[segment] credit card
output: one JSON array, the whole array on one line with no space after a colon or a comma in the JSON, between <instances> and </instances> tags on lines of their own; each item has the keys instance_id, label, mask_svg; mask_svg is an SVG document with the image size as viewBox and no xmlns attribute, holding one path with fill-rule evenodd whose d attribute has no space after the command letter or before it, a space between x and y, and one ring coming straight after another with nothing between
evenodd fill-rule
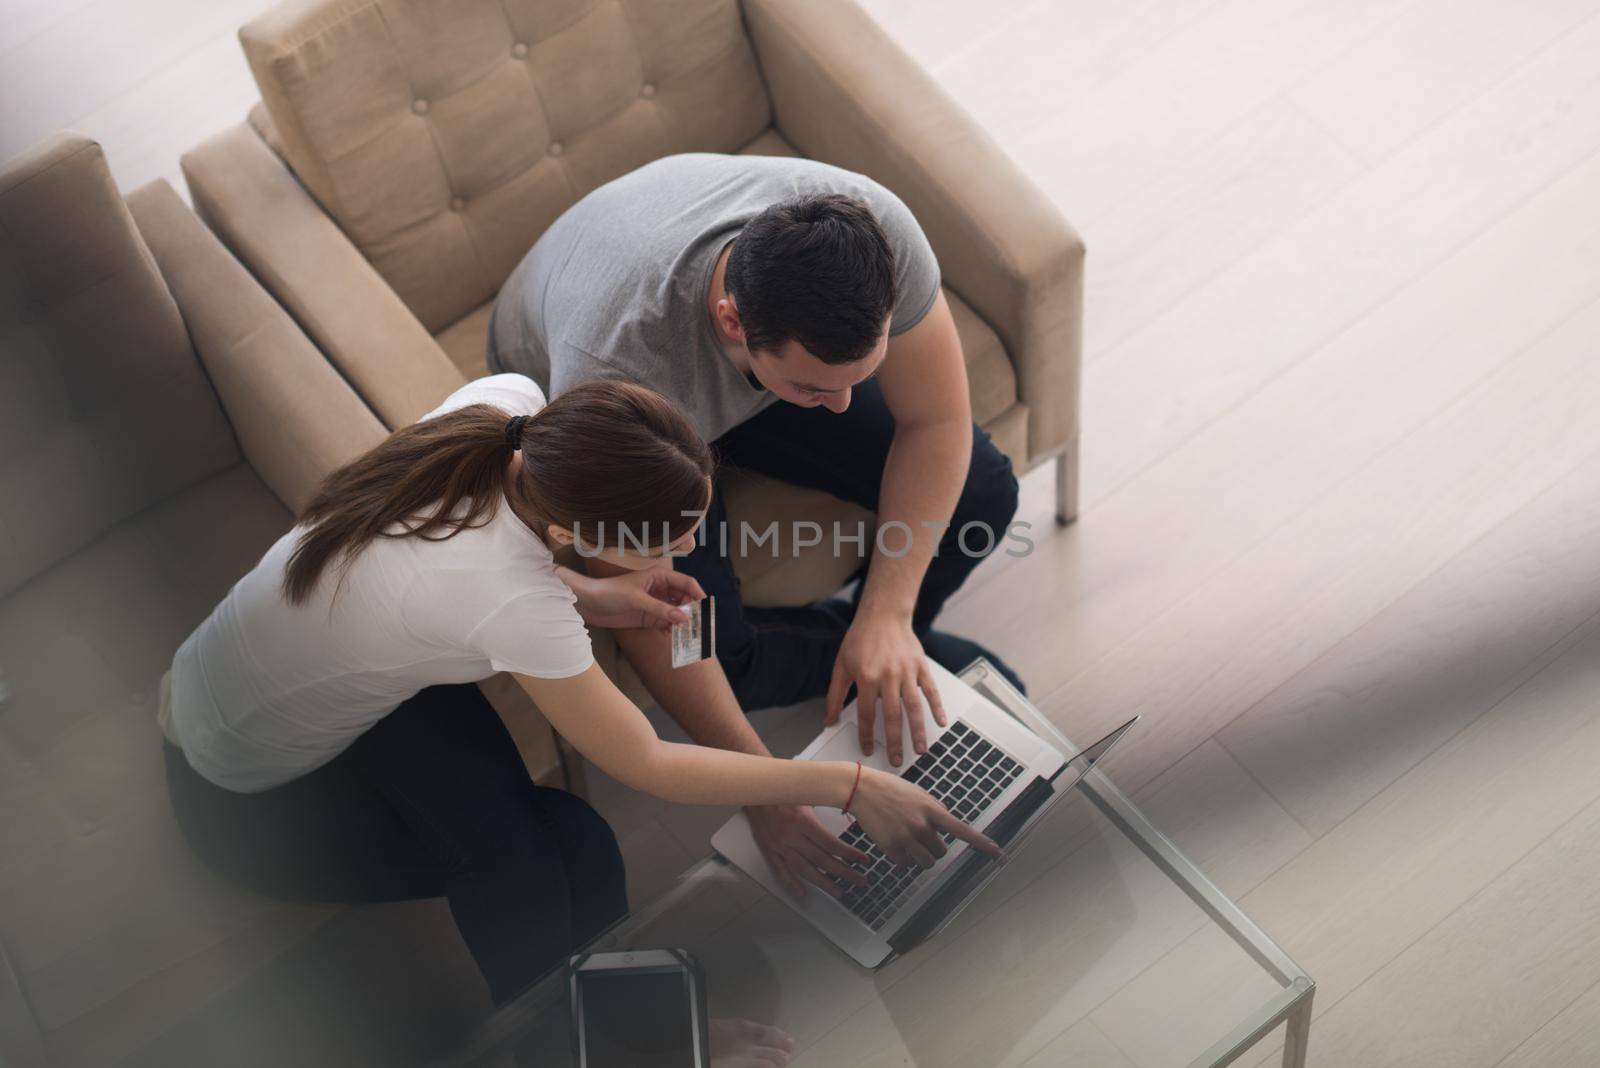
<instances>
[{"instance_id":1,"label":"credit card","mask_svg":"<svg viewBox=\"0 0 1600 1068\"><path fill-rule=\"evenodd\" d=\"M697 603L681 606L690 618L686 622L674 624L671 629L672 668L680 668L715 656L714 596L706 596Z\"/></svg>"}]
</instances>

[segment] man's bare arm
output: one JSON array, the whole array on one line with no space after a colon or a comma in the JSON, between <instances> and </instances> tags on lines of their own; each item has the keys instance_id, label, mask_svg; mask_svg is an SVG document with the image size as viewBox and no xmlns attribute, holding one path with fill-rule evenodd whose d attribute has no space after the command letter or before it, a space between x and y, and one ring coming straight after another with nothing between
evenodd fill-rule
<instances>
[{"instance_id":1,"label":"man's bare arm","mask_svg":"<svg viewBox=\"0 0 1600 1068\"><path fill-rule=\"evenodd\" d=\"M943 290L919 325L889 341L888 355L877 376L886 404L895 421L895 431L882 476L878 514L879 526L896 521L909 527L916 538L908 552L891 556L875 549L860 609L910 616L942 531L931 525L949 522L964 485L972 451L972 422L969 391L961 345ZM897 550L901 543L898 534L884 538L885 545Z\"/></svg>"},{"instance_id":2,"label":"man's bare arm","mask_svg":"<svg viewBox=\"0 0 1600 1068\"><path fill-rule=\"evenodd\" d=\"M892 340L878 375L884 399L895 421L895 431L882 478L878 514L880 533L856 616L841 648L828 693L825 723L836 722L851 683L857 687L859 739L863 753L871 753L876 709L881 705L890 760L897 766L902 762L902 722L909 731L914 752L926 751L926 728L922 706L925 699L937 724L945 723L936 687L911 626L912 613L927 569L964 488L972 449L971 409L963 355L951 312L941 290L931 310L917 326Z\"/></svg>"}]
</instances>

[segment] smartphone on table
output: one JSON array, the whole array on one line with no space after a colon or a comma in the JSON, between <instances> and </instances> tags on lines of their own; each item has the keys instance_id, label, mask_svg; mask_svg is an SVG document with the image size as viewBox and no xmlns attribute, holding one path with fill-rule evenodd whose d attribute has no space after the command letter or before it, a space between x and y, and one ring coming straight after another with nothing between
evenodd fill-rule
<instances>
[{"instance_id":1,"label":"smartphone on table","mask_svg":"<svg viewBox=\"0 0 1600 1068\"><path fill-rule=\"evenodd\" d=\"M586 954L572 958L568 967L575 1051L579 1068L709 1068L708 1029L703 972L693 957L684 950L666 949Z\"/></svg>"}]
</instances>

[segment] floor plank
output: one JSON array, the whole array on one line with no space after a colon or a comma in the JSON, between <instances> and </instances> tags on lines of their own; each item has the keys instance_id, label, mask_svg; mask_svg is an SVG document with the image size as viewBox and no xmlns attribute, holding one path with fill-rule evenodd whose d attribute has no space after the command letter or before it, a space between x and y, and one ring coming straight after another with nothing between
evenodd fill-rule
<instances>
[{"instance_id":1,"label":"floor plank","mask_svg":"<svg viewBox=\"0 0 1600 1068\"><path fill-rule=\"evenodd\" d=\"M1287 90L1291 99L1347 146L1370 163L1384 159L1536 53L1552 45L1600 9L1594 0L1550 0L1526 5L1494 0L1426 0L1409 5L1397 16L1342 52Z\"/></svg>"},{"instance_id":2,"label":"floor plank","mask_svg":"<svg viewBox=\"0 0 1600 1068\"><path fill-rule=\"evenodd\" d=\"M1243 118L1375 27L1396 16L1406 4L1380 0L1359 0L1333 5L1316 0L1223 0L1185 31L1172 37L1097 90L1065 101L1045 123L1000 141L1074 217L1091 219L1177 167Z\"/></svg>"},{"instance_id":3,"label":"floor plank","mask_svg":"<svg viewBox=\"0 0 1600 1068\"><path fill-rule=\"evenodd\" d=\"M53 3L42 3L37 0L0 0L0 62L6 54L36 36L49 30L52 25L66 18L94 0L57 0Z\"/></svg>"},{"instance_id":4,"label":"floor plank","mask_svg":"<svg viewBox=\"0 0 1600 1068\"><path fill-rule=\"evenodd\" d=\"M1406 149L1337 192L1327 202L1194 292L1156 321L1109 351L1086 353L1083 490L1088 508L1098 503L1209 423L1388 301L1423 273L1443 262L1600 147L1600 42L1600 19L1594 19Z\"/></svg>"},{"instance_id":5,"label":"floor plank","mask_svg":"<svg viewBox=\"0 0 1600 1068\"><path fill-rule=\"evenodd\" d=\"M207 135L243 121L259 94L243 59L234 30L230 28L216 34L188 54L135 87L70 122L71 127L101 143L119 186L127 191L157 178L166 179L186 200L189 194L179 166L179 156ZM190 140L180 143L174 133L181 130ZM197 85L207 86L204 93L190 91Z\"/></svg>"},{"instance_id":6,"label":"floor plank","mask_svg":"<svg viewBox=\"0 0 1600 1068\"><path fill-rule=\"evenodd\" d=\"M1177 1068L1188 1065L1237 1024L1279 996L1283 987L1249 957L1219 926L1207 923L1182 946L1186 952L1169 953L1100 1005L1089 1017L1101 1031L1140 1068Z\"/></svg>"},{"instance_id":7,"label":"floor plank","mask_svg":"<svg viewBox=\"0 0 1600 1068\"><path fill-rule=\"evenodd\" d=\"M1548 651L1600 606L1600 508L1600 473L1592 456L1587 464L1554 482L1323 655L1230 723L1216 736L1308 829L1323 834L1540 667ZM1600 327L1600 306L1593 306L1529 355L1548 358L1545 389L1600 392L1600 382L1584 374L1594 368L1591 339ZM1518 435L1529 428L1480 422L1489 409L1536 382L1510 374L1495 376L1456 415L1463 434ZM1548 458L1559 465L1571 453L1570 445L1549 447ZM1467 525L1490 512L1471 501ZM1493 456L1495 480L1508 453ZM1400 539L1416 532L1397 534L1395 555L1408 551ZM1506 471L1507 484L1522 476Z\"/></svg>"},{"instance_id":8,"label":"floor plank","mask_svg":"<svg viewBox=\"0 0 1600 1068\"><path fill-rule=\"evenodd\" d=\"M1558 658L1382 793L1240 900L1241 906L1285 947L1319 983L1311 1046L1317 1064L1351 1064L1327 1057L1334 1051L1349 1052L1341 1033L1392 1027L1396 1012L1365 1000L1343 1010L1341 1019L1362 1021L1326 1030L1322 1021L1402 953L1519 864L1536 846L1600 799L1600 779L1592 773L1600 754L1600 625L1599 614L1568 640ZM1428 1011L1468 1028L1483 1011L1473 1000L1482 983L1493 983L1508 992L1529 979L1529 971L1514 952L1499 962L1473 959L1473 969L1439 969L1430 980L1443 998L1459 992L1462 999L1454 1011L1440 1004ZM1481 931L1453 923L1450 942L1468 956L1524 919L1522 910L1512 906L1497 923L1480 923ZM1548 1012L1522 1029L1518 1041L1539 1028L1565 1004L1557 991L1540 996ZM1589 909L1595 895L1579 889L1566 908ZM1568 974L1567 997L1584 986L1580 976ZM1565 968L1560 952L1551 953L1552 964ZM1269 1046L1259 1063L1271 1061ZM1386 1063L1419 1064L1401 1058Z\"/></svg>"},{"instance_id":9,"label":"floor plank","mask_svg":"<svg viewBox=\"0 0 1600 1068\"><path fill-rule=\"evenodd\" d=\"M1593 892L1595 871L1600 870L1600 801L1593 802L1442 923L1416 942L1318 1020L1309 1063L1319 1067L1489 1068L1511 1053L1527 1034L1549 1022L1570 992L1600 983L1600 897ZM1600 658L1593 647L1582 679L1573 678L1572 698L1594 707L1600 697Z\"/></svg>"},{"instance_id":10,"label":"floor plank","mask_svg":"<svg viewBox=\"0 0 1600 1068\"><path fill-rule=\"evenodd\" d=\"M1121 359L1088 367L1085 386L1084 506L1097 520L1040 544L1050 563L1032 560L1008 582L994 577L1010 563L1002 560L958 597L952 629L964 630L1014 659L1017 648L1040 647L1048 665L1074 671L1127 635L1127 623L1143 622L1217 565L1206 559L1206 529L1195 530L1196 517L1214 510L1210 487L1232 483L1244 491L1229 499L1240 533L1267 522L1263 511L1287 503L1282 485L1251 484L1237 475L1238 465L1261 461L1237 456L1207 469L1173 455L1133 494L1143 500L1132 520L1117 518L1129 502L1100 503L1144 465L1148 466L1256 385L1256 373L1268 374L1348 327L1352 307L1377 306L1405 276L1392 265L1402 259L1408 271L1418 250L1458 227L1464 205L1474 220L1514 202L1552 169L1563 168L1578 145L1599 143L1600 98L1586 51L1569 47L1551 53L1485 97L1415 150L1415 169L1439 174L1421 180L1404 158L1358 180L1326 206L1226 272L1120 348ZM1049 532L1047 498L1037 489L1029 517L1042 537ZM1271 454L1266 430L1239 443L1247 454ZM1057 618L1070 606L1060 624L1043 631L1021 621ZM1476 198L1463 192L1463 171L1484 191ZM1540 116L1537 135L1519 133L1532 116ZM1258 369L1236 378L1245 355ZM1239 533L1229 533L1222 551L1236 544ZM1600 47L1592 24L1585 40ZM1500 147L1507 142L1520 146L1509 155ZM1340 452L1323 450L1324 462Z\"/></svg>"},{"instance_id":11,"label":"floor plank","mask_svg":"<svg viewBox=\"0 0 1600 1068\"><path fill-rule=\"evenodd\" d=\"M624 860L627 877L627 889L630 907L637 908L658 898L668 889L680 873L687 869L704 854L690 854L656 820L649 820L626 835L618 835L618 845Z\"/></svg>"},{"instance_id":12,"label":"floor plank","mask_svg":"<svg viewBox=\"0 0 1600 1068\"><path fill-rule=\"evenodd\" d=\"M1592 359L1592 338L1600 320L1600 264L1593 278L1563 296L1534 273L1529 284L1557 299L1550 316L1559 321L1586 288L1591 304L1511 364L1475 386L1444 413L1319 498L1317 502L1043 703L1047 711L1072 723L1078 736L1092 736L1138 711L1152 713L1142 746L1117 754L1117 773L1137 785L1145 771L1190 748L1279 687L1285 678L1311 663L1459 551L1565 476L1579 459L1600 449L1600 426L1591 415L1600 398L1600 367ZM1340 816L1297 805L1295 812L1315 833ZM1472 357L1467 344L1442 343L1436 350L1462 370ZM1274 784L1286 777L1265 760L1251 766ZM1340 785L1358 799L1365 775L1353 775ZM1338 411L1333 388L1320 392L1329 417ZM1398 368L1388 382L1397 397L1408 385ZM1313 763L1326 755L1309 747L1299 752ZM1361 364L1346 354L1344 369L1359 374ZM1575 225L1574 217L1555 211L1551 220ZM1484 334L1485 355L1501 346ZM1404 372L1424 371L1420 358ZM1600 156L1589 177L1600 178Z\"/></svg>"},{"instance_id":13,"label":"floor plank","mask_svg":"<svg viewBox=\"0 0 1600 1068\"><path fill-rule=\"evenodd\" d=\"M1498 1068L1587 1068L1600 1063L1600 983L1595 983L1500 1062Z\"/></svg>"},{"instance_id":14,"label":"floor plank","mask_svg":"<svg viewBox=\"0 0 1600 1068\"><path fill-rule=\"evenodd\" d=\"M1035 4L1055 2L1050 0L1008 0L1004 3L975 4L965 0L861 0L861 6L879 22L890 36L920 64L931 71L966 49L974 47L991 36L1012 37L1009 24Z\"/></svg>"},{"instance_id":15,"label":"floor plank","mask_svg":"<svg viewBox=\"0 0 1600 1068\"><path fill-rule=\"evenodd\" d=\"M135 89L223 32L231 33L262 6L259 0L141 0L137 4L118 0L97 0L60 18L0 57L0 102L4 102L5 118L0 124L0 158L8 158L56 130L65 128ZM204 86L188 82L156 103L157 108L206 92ZM169 151L180 151L199 137L193 137L181 145L169 141ZM185 127L176 128L174 140L192 134Z\"/></svg>"},{"instance_id":16,"label":"floor plank","mask_svg":"<svg viewBox=\"0 0 1600 1068\"><path fill-rule=\"evenodd\" d=\"M1023 1068L1058 1068L1063 1065L1069 1065L1073 1068L1137 1068L1134 1064L1089 1018L1069 1028L1024 1064Z\"/></svg>"},{"instance_id":17,"label":"floor plank","mask_svg":"<svg viewBox=\"0 0 1600 1068\"><path fill-rule=\"evenodd\" d=\"M1086 277L1085 351L1095 353L1107 351L1315 207L1366 167L1283 98L1274 98L1200 152L1105 214L1082 221L1082 232L1094 255Z\"/></svg>"},{"instance_id":18,"label":"floor plank","mask_svg":"<svg viewBox=\"0 0 1600 1068\"><path fill-rule=\"evenodd\" d=\"M1046 122L1136 64L1186 28L1209 19L1218 0L1173 5L1165 0L1060 0L1027 4L1006 17L997 32L989 32L931 67L943 86L1004 146L1014 145L1025 132Z\"/></svg>"}]
</instances>

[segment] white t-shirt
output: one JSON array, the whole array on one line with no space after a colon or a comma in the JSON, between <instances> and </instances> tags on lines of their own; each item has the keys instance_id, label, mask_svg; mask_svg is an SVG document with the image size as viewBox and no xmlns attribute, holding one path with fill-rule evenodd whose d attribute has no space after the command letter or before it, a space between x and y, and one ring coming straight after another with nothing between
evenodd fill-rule
<instances>
[{"instance_id":1,"label":"white t-shirt","mask_svg":"<svg viewBox=\"0 0 1600 1068\"><path fill-rule=\"evenodd\" d=\"M552 553L501 499L491 522L444 539L377 538L355 557L340 587L336 560L304 603L290 606L281 592L285 566L303 530L299 526L279 539L177 651L171 672L167 731L199 773L220 786L242 792L260 791L298 777L329 761L408 697L432 684L476 682L502 670L555 679L581 674L593 661L590 641L569 589L555 574ZM480 379L455 392L426 419L472 403L489 403L511 415L536 413L546 402L537 385L521 375L505 374Z\"/></svg>"}]
</instances>

